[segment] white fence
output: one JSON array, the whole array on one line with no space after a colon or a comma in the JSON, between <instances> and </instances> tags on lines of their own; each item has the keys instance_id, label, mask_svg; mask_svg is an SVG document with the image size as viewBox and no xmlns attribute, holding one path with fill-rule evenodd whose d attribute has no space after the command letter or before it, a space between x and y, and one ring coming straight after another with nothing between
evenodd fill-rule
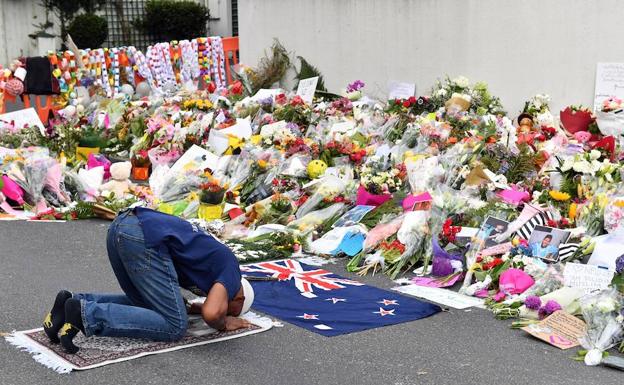
<instances>
[{"instance_id":1,"label":"white fence","mask_svg":"<svg viewBox=\"0 0 624 385\"><path fill-rule=\"evenodd\" d=\"M239 0L240 50L243 63L254 65L276 37L288 48L320 69L330 90L337 91L351 81L361 79L367 83L367 91L379 96L385 95L388 80L411 81L417 83L417 93L424 94L438 77L464 75L473 80L486 80L494 94L500 96L509 113L519 113L525 100L537 93L549 93L553 99L552 108L581 103L591 107L594 88L596 62L624 62L624 53L620 41L624 33L622 18L624 2L614 0L304 0Z\"/></svg>"}]
</instances>

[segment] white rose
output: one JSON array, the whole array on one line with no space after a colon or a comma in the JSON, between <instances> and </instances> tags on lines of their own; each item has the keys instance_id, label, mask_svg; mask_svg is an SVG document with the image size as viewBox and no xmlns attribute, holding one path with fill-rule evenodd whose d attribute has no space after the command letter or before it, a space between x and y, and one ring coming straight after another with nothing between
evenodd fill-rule
<instances>
[{"instance_id":1,"label":"white rose","mask_svg":"<svg viewBox=\"0 0 624 385\"><path fill-rule=\"evenodd\" d=\"M615 305L614 301L608 298L605 298L597 303L596 305L600 311L604 313L608 313L614 311L615 311Z\"/></svg>"},{"instance_id":2,"label":"white rose","mask_svg":"<svg viewBox=\"0 0 624 385\"><path fill-rule=\"evenodd\" d=\"M590 159L595 160L599 159L601 155L601 152L598 150L591 150L590 155Z\"/></svg>"},{"instance_id":3,"label":"white rose","mask_svg":"<svg viewBox=\"0 0 624 385\"><path fill-rule=\"evenodd\" d=\"M571 158L567 158L563 163L561 166L561 170L564 172L569 170L572 169L572 168L574 164L574 160Z\"/></svg>"},{"instance_id":4,"label":"white rose","mask_svg":"<svg viewBox=\"0 0 624 385\"><path fill-rule=\"evenodd\" d=\"M440 89L436 92L436 96L441 97L442 97L446 96L447 92L445 89Z\"/></svg>"},{"instance_id":5,"label":"white rose","mask_svg":"<svg viewBox=\"0 0 624 385\"><path fill-rule=\"evenodd\" d=\"M452 80L452 83L461 88L465 88L469 86L469 79L463 76L460 76Z\"/></svg>"}]
</instances>

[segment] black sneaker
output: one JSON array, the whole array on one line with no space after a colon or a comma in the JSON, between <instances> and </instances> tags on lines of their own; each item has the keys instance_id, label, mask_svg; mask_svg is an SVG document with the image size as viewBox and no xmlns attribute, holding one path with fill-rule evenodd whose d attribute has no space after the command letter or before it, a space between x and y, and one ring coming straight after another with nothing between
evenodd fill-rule
<instances>
[{"instance_id":1,"label":"black sneaker","mask_svg":"<svg viewBox=\"0 0 624 385\"><path fill-rule=\"evenodd\" d=\"M65 302L73 296L69 291L61 290L57 295L51 311L46 316L43 322L43 327L46 334L52 343L59 343L60 341L58 335L59 332L65 322Z\"/></svg>"}]
</instances>

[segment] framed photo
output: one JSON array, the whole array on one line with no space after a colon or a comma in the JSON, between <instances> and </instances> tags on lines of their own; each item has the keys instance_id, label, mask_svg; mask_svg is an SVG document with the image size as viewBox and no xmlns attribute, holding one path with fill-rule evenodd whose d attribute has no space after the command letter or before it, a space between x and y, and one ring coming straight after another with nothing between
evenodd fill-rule
<instances>
[{"instance_id":1,"label":"framed photo","mask_svg":"<svg viewBox=\"0 0 624 385\"><path fill-rule=\"evenodd\" d=\"M533 257L540 258L546 261L553 262L557 262L559 259L559 247L561 243L566 243L570 236L570 232L565 230L538 225L533 229L528 242L533 255Z\"/></svg>"},{"instance_id":2,"label":"framed photo","mask_svg":"<svg viewBox=\"0 0 624 385\"><path fill-rule=\"evenodd\" d=\"M495 246L501 243L496 241L495 238L499 235L503 233L507 230L509 223L507 221L493 217L487 217L476 236L476 241L478 244L478 250L482 250L491 247Z\"/></svg>"}]
</instances>

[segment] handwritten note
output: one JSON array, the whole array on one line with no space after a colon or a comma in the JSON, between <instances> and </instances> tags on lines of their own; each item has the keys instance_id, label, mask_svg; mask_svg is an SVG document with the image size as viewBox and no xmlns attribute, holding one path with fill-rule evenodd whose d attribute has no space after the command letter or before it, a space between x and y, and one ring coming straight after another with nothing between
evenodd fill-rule
<instances>
[{"instance_id":1,"label":"handwritten note","mask_svg":"<svg viewBox=\"0 0 624 385\"><path fill-rule=\"evenodd\" d=\"M601 105L604 100L611 96L615 96L619 98L624 98L624 63L597 63L594 102L594 111L599 110Z\"/></svg>"},{"instance_id":2,"label":"handwritten note","mask_svg":"<svg viewBox=\"0 0 624 385\"><path fill-rule=\"evenodd\" d=\"M612 270L605 269L594 265L589 265L577 263L567 263L564 269L564 284L569 287L582 289L587 292L598 289L606 289L612 280L614 273Z\"/></svg>"},{"instance_id":3,"label":"handwritten note","mask_svg":"<svg viewBox=\"0 0 624 385\"><path fill-rule=\"evenodd\" d=\"M313 99L319 78L320 77L311 77L313 78L303 79L299 81L296 94L300 96L306 103L311 103Z\"/></svg>"},{"instance_id":4,"label":"handwritten note","mask_svg":"<svg viewBox=\"0 0 624 385\"><path fill-rule=\"evenodd\" d=\"M532 324L521 329L531 335L553 346L563 349L568 349L579 345L578 339L585 333L586 324L581 320L563 311L557 311L548 317L536 324Z\"/></svg>"},{"instance_id":5,"label":"handwritten note","mask_svg":"<svg viewBox=\"0 0 624 385\"><path fill-rule=\"evenodd\" d=\"M388 95L389 100L396 99L406 99L410 97L415 96L416 91L416 87L415 83L411 83L394 81L390 81L388 84L389 92L389 97Z\"/></svg>"},{"instance_id":6,"label":"handwritten note","mask_svg":"<svg viewBox=\"0 0 624 385\"><path fill-rule=\"evenodd\" d=\"M3 114L0 115L0 133L4 129L11 126L19 131L27 126L35 126L39 128L39 129L43 136L45 133L45 128L35 109L33 107L24 109Z\"/></svg>"}]
</instances>

